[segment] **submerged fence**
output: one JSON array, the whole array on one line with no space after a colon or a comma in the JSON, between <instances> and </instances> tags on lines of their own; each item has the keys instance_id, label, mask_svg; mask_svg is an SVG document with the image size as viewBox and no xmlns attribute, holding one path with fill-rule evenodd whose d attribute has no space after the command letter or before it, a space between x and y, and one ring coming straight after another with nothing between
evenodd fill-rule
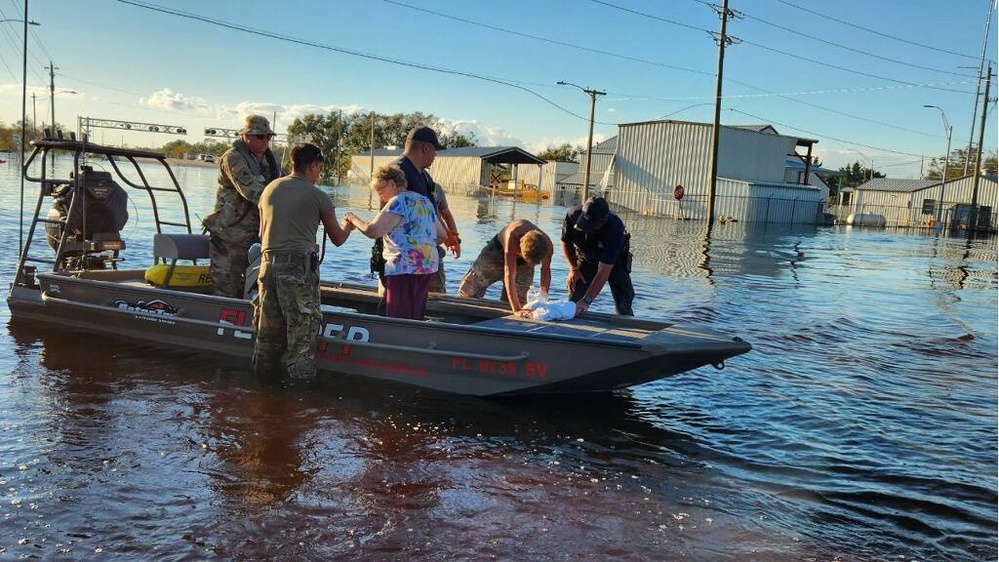
<instances>
[{"instance_id":1,"label":"submerged fence","mask_svg":"<svg viewBox=\"0 0 999 562\"><path fill-rule=\"evenodd\" d=\"M838 223L846 223L851 214L879 215L885 218L885 226L895 228L913 228L932 229L936 227L938 211L940 215L940 221L945 229L967 230L970 219L971 205L946 204L942 206L938 203L931 208L883 205L830 205L829 211ZM979 231L997 231L997 222L994 210L990 207L978 205L977 222Z\"/></svg>"}]
</instances>

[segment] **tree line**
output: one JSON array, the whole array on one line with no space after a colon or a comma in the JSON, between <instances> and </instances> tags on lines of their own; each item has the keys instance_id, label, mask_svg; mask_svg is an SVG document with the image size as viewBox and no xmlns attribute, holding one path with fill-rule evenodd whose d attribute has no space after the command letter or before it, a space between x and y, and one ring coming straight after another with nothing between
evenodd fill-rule
<instances>
[{"instance_id":1,"label":"tree line","mask_svg":"<svg viewBox=\"0 0 999 562\"><path fill-rule=\"evenodd\" d=\"M973 174L977 152L977 147L973 146L971 150L963 149L956 149L951 151L949 158L940 157L931 159L927 168L922 174L922 179L940 181L943 177L944 164L946 159L947 172L946 177L949 181ZM875 178L887 178L886 174L870 167L865 167L858 160L838 169L841 175L830 175L818 174L830 188L830 197L835 199L841 189L856 187ZM997 153L983 154L981 165L983 172L996 175L997 167ZM817 167L821 166L821 162L817 159L813 165Z\"/></svg>"},{"instance_id":2,"label":"tree line","mask_svg":"<svg viewBox=\"0 0 999 562\"><path fill-rule=\"evenodd\" d=\"M288 128L288 143L311 142L320 147L327 157L322 179L342 179L350 169L351 156L372 150L392 146L402 148L407 134L414 127L426 125L435 129L442 143L451 148L477 146L475 134L444 130L442 120L434 115L420 112L387 114L370 113L347 113L336 111L326 114L308 114L295 120ZM193 159L199 154L211 154L218 157L231 146L231 141L208 139L194 143L177 138L158 147L133 147L163 153L170 158ZM838 169L843 175L835 179L831 177L824 178L835 194L841 188L858 186L871 179L888 177L885 173L864 166L858 161ZM947 179L964 177L967 164L968 173L972 174L978 148L974 145L970 151L964 148L952 150L947 161ZM558 146L550 146L538 154L539 158L549 161L576 162L585 152L585 147L564 143ZM21 136L21 120L9 125L0 123L0 151L13 152L18 149L17 139ZM945 158L932 158L924 175L924 179L938 180L942 178ZM982 168L995 175L997 168L997 153L983 154ZM42 137L30 119L26 121L25 137L28 143ZM272 148L279 157L286 156L286 145L272 141ZM57 125L58 130L71 130L62 125ZM816 161L814 166L820 166L822 162Z\"/></svg>"},{"instance_id":3,"label":"tree line","mask_svg":"<svg viewBox=\"0 0 999 562\"><path fill-rule=\"evenodd\" d=\"M444 130L441 119L431 114L416 112L407 114L351 113L337 111L326 114L309 114L295 120L288 128L288 143L310 142L320 147L326 157L322 179L343 179L349 170L352 156L375 149L393 146L401 149L410 130L419 126L429 126L437 132L440 142L450 148L477 146L475 134Z\"/></svg>"}]
</instances>

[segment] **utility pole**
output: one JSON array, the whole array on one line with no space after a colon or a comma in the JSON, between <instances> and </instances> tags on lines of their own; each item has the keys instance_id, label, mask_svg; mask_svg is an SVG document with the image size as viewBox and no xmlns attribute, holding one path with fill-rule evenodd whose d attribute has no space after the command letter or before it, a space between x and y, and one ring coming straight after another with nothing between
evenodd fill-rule
<instances>
[{"instance_id":1,"label":"utility pole","mask_svg":"<svg viewBox=\"0 0 999 562\"><path fill-rule=\"evenodd\" d=\"M50 94L51 108L50 121L53 127L52 135L56 135L56 122L54 113L55 109L54 98L55 94L54 79L54 70L57 69L50 60L50 66L45 67L50 73Z\"/></svg>"},{"instance_id":2,"label":"utility pole","mask_svg":"<svg viewBox=\"0 0 999 562\"><path fill-rule=\"evenodd\" d=\"M980 124L978 148L975 163L973 184L971 206L971 210L969 215L968 234L969 237L973 236L978 227L978 222L977 199L981 173L982 148L984 139L984 134L987 123L987 113L992 72L990 62L987 67L986 80L983 101L983 105Z\"/></svg>"},{"instance_id":3,"label":"utility pole","mask_svg":"<svg viewBox=\"0 0 999 562\"><path fill-rule=\"evenodd\" d=\"M595 110L596 96L601 95L606 95L606 92L587 88L583 88L575 84L564 81L559 81L555 84L562 85L569 85L573 86L587 94L591 97L591 103L589 117L589 123L587 149L584 166L584 177L580 201L582 203L588 199L589 182L590 182L591 155L593 146L593 134Z\"/></svg>"},{"instance_id":4,"label":"utility pole","mask_svg":"<svg viewBox=\"0 0 999 562\"><path fill-rule=\"evenodd\" d=\"M973 145L974 132L977 113L979 96L981 92L982 72L987 54L988 40L991 25L992 15L995 5L994 3L990 3L988 15L986 19L985 36L983 43L983 48L978 69L978 77L974 107L971 122L968 147L965 159L964 176L968 174L971 161L971 152ZM987 107L988 101L986 96L984 105ZM981 144L978 151L981 152Z\"/></svg>"},{"instance_id":5,"label":"utility pole","mask_svg":"<svg viewBox=\"0 0 999 562\"><path fill-rule=\"evenodd\" d=\"M944 111L941 107L933 105L924 105L925 108L935 108L939 110L944 124L944 128L947 139L947 149L945 156L943 171L940 186L939 205L937 208L935 228L935 232L939 234L942 228L942 214L944 203L944 191L947 180L949 165L949 154L951 149L952 127L949 122Z\"/></svg>"},{"instance_id":6,"label":"utility pole","mask_svg":"<svg viewBox=\"0 0 999 562\"><path fill-rule=\"evenodd\" d=\"M54 89L54 71L56 68L50 59L50 64L47 68L50 72L50 89L51 111L51 115L52 135L57 138L58 135L54 111L55 106L54 101L55 92ZM51 163L54 168L55 165L55 151L51 151Z\"/></svg>"},{"instance_id":7,"label":"utility pole","mask_svg":"<svg viewBox=\"0 0 999 562\"><path fill-rule=\"evenodd\" d=\"M591 172L591 157L593 145L593 136L596 96L599 95L605 95L605 92L587 89L583 91L591 96L591 103L589 117L588 142L587 140L588 149L585 160L584 184L581 193L581 203L587 201L590 182Z\"/></svg>"},{"instance_id":8,"label":"utility pole","mask_svg":"<svg viewBox=\"0 0 999 562\"><path fill-rule=\"evenodd\" d=\"M37 113L36 98L36 93L32 91L33 113L33 119L32 123L36 138L38 135Z\"/></svg>"},{"instance_id":9,"label":"utility pole","mask_svg":"<svg viewBox=\"0 0 999 562\"><path fill-rule=\"evenodd\" d=\"M708 198L706 206L706 219L709 226L714 222L714 203L716 192L720 122L725 47L732 40L726 35L728 18L735 15L728 8L729 0L723 0L722 8L718 11L721 18L720 32L716 39L719 46L719 51L717 67L715 104L712 132L712 144L708 191Z\"/></svg>"},{"instance_id":10,"label":"utility pole","mask_svg":"<svg viewBox=\"0 0 999 562\"><path fill-rule=\"evenodd\" d=\"M374 137L375 113L372 111L370 114L370 131L369 148L370 152L369 169L369 181L373 178L374 168Z\"/></svg>"}]
</instances>

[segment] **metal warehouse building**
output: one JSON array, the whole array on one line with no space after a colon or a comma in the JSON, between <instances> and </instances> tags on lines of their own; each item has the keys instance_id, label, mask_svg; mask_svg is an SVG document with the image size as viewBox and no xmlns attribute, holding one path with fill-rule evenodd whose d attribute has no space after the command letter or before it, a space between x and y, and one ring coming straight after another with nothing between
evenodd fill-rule
<instances>
[{"instance_id":1,"label":"metal warehouse building","mask_svg":"<svg viewBox=\"0 0 999 562\"><path fill-rule=\"evenodd\" d=\"M691 219L705 219L712 144L712 124L663 120L619 125L619 136L594 147L591 163L590 193L603 195L617 206L649 215ZM756 126L723 126L719 128L718 164L715 205L715 215L750 222L787 223L814 223L823 216L830 190L810 169L811 147L819 141L778 134L770 125ZM802 161L803 171L788 172L788 155ZM683 198L678 200L673 196L677 186L683 186ZM565 188L574 188L574 183L563 181ZM806 153L798 155L796 150L802 146Z\"/></svg>"},{"instance_id":2,"label":"metal warehouse building","mask_svg":"<svg viewBox=\"0 0 999 562\"><path fill-rule=\"evenodd\" d=\"M875 178L851 190L844 190L843 200L838 209L837 218L842 220L844 215L881 215L886 226L917 227L927 228L935 226L937 214L941 214L941 223L948 228L967 229L973 195L978 206L978 230L994 230L996 226L995 210L999 205L999 192L996 175L979 175L977 194L973 193L975 176L971 175L945 182L943 186L942 209L941 204L941 182L936 180L913 180L882 178Z\"/></svg>"}]
</instances>

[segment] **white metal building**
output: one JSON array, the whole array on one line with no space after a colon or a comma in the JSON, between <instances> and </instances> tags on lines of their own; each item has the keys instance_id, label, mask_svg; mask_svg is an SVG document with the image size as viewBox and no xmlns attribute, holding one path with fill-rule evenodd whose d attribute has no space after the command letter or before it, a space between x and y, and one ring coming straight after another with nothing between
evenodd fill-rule
<instances>
[{"instance_id":1,"label":"white metal building","mask_svg":"<svg viewBox=\"0 0 999 562\"><path fill-rule=\"evenodd\" d=\"M852 214L883 215L888 226L916 227L934 227L939 210L942 224L950 228L966 228L973 193L979 208L978 224L980 229L993 230L996 224L995 210L999 207L999 192L996 175L981 175L978 179L978 192L974 193L974 174L945 182L943 186L942 210L940 204L941 186L939 180L912 180L875 178L853 189L848 206Z\"/></svg>"},{"instance_id":2,"label":"white metal building","mask_svg":"<svg viewBox=\"0 0 999 562\"><path fill-rule=\"evenodd\" d=\"M615 205L649 215L702 220L706 215L711 160L712 124L664 120L620 125L618 136L594 147L589 193L603 195ZM814 223L820 219L827 203L830 188L810 170L811 148L818 141L779 134L769 125L739 127L722 125L719 130L719 155L714 209L716 216L751 222L786 223ZM802 169L788 173L788 155L801 161ZM682 200L675 197L678 186L683 186ZM805 147L805 154L795 156L798 147ZM615 146L610 156L603 147ZM563 184L573 187L566 179Z\"/></svg>"},{"instance_id":3,"label":"white metal building","mask_svg":"<svg viewBox=\"0 0 999 562\"><path fill-rule=\"evenodd\" d=\"M493 184L496 176L516 164L532 164L534 169L533 177L529 174L526 178L518 178L530 183L537 184L539 177L539 166L546 162L518 147L462 147L439 151L430 169L430 173L436 182L443 186L446 192L467 195L475 195L480 193L483 187ZM349 177L351 182L366 183L370 181L371 170L393 162L402 155L402 149L377 149L370 153L362 153L352 156Z\"/></svg>"},{"instance_id":4,"label":"white metal building","mask_svg":"<svg viewBox=\"0 0 999 562\"><path fill-rule=\"evenodd\" d=\"M614 160L618 144L618 137L614 136L593 146L590 167L590 187L588 191L591 194L601 194L613 188L614 184ZM585 152L579 155L578 169L572 174L557 182L553 199L557 204L569 206L580 203L579 195L585 178L585 160L586 156Z\"/></svg>"},{"instance_id":5,"label":"white metal building","mask_svg":"<svg viewBox=\"0 0 999 562\"><path fill-rule=\"evenodd\" d=\"M549 161L541 166L541 179L539 184L537 180L538 176L538 165L532 164L519 164L514 166L514 174L516 178L530 184L537 184L542 192L554 193L557 183L574 174L577 170L578 164L574 162L565 162Z\"/></svg>"}]
</instances>

